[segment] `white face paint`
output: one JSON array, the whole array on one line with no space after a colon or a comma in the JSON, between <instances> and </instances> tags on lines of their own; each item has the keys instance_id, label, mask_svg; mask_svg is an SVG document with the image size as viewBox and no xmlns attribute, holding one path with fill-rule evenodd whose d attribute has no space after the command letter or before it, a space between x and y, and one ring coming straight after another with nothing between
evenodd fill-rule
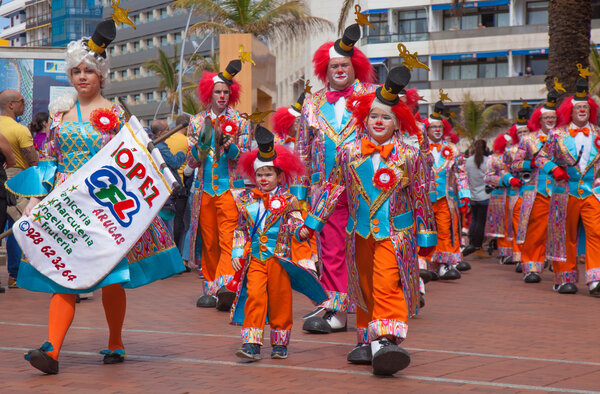
<instances>
[{"instance_id":1,"label":"white face paint","mask_svg":"<svg viewBox=\"0 0 600 394\"><path fill-rule=\"evenodd\" d=\"M552 129L556 126L557 118L556 113L554 112L546 112L541 115L540 119L543 131L548 131Z\"/></svg>"},{"instance_id":2,"label":"white face paint","mask_svg":"<svg viewBox=\"0 0 600 394\"><path fill-rule=\"evenodd\" d=\"M428 128L427 129L427 133L429 138L431 142L437 143L438 142L442 139L443 135L443 125L442 121L437 121L430 120L430 123Z\"/></svg>"},{"instance_id":3,"label":"white face paint","mask_svg":"<svg viewBox=\"0 0 600 394\"><path fill-rule=\"evenodd\" d=\"M394 119L390 114L379 108L373 108L370 113L368 118L367 125L371 138L379 144L383 144L391 138L395 129Z\"/></svg>"},{"instance_id":4,"label":"white face paint","mask_svg":"<svg viewBox=\"0 0 600 394\"><path fill-rule=\"evenodd\" d=\"M527 126L519 126L517 129L517 135L521 138L530 131L529 130L527 127Z\"/></svg>"},{"instance_id":5,"label":"white face paint","mask_svg":"<svg viewBox=\"0 0 600 394\"><path fill-rule=\"evenodd\" d=\"M590 115L590 105L586 102L576 102L573 106L572 115L572 119L575 124L579 126L584 126L588 122Z\"/></svg>"}]
</instances>

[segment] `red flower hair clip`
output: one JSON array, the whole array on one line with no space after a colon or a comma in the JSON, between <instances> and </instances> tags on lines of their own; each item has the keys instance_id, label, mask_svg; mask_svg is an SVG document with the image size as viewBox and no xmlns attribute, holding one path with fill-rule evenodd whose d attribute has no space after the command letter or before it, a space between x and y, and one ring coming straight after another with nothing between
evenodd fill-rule
<instances>
[{"instance_id":1,"label":"red flower hair clip","mask_svg":"<svg viewBox=\"0 0 600 394\"><path fill-rule=\"evenodd\" d=\"M90 121L95 129L101 131L107 132L115 130L119 124L119 120L115 113L111 110L106 108L97 108L91 112L90 117Z\"/></svg>"},{"instance_id":2,"label":"red flower hair clip","mask_svg":"<svg viewBox=\"0 0 600 394\"><path fill-rule=\"evenodd\" d=\"M276 196L271 196L269 200L269 209L272 213L276 215L281 213L286 209L288 202L284 197L279 195L274 195Z\"/></svg>"},{"instance_id":3,"label":"red flower hair clip","mask_svg":"<svg viewBox=\"0 0 600 394\"><path fill-rule=\"evenodd\" d=\"M441 154L445 159L449 159L452 158L453 154L452 150L450 147L446 146L447 147L442 148Z\"/></svg>"},{"instance_id":4,"label":"red flower hair clip","mask_svg":"<svg viewBox=\"0 0 600 394\"><path fill-rule=\"evenodd\" d=\"M224 135L233 136L236 134L238 129L237 124L230 119L223 116L220 119L220 126L221 130Z\"/></svg>"},{"instance_id":5,"label":"red flower hair clip","mask_svg":"<svg viewBox=\"0 0 600 394\"><path fill-rule=\"evenodd\" d=\"M600 152L600 135L595 138L594 143L598 151L599 150Z\"/></svg>"},{"instance_id":6,"label":"red flower hair clip","mask_svg":"<svg viewBox=\"0 0 600 394\"><path fill-rule=\"evenodd\" d=\"M393 171L388 168L381 168L376 171L373 178L373 182L376 187L382 190L386 191L392 188L396 181L396 175Z\"/></svg>"}]
</instances>

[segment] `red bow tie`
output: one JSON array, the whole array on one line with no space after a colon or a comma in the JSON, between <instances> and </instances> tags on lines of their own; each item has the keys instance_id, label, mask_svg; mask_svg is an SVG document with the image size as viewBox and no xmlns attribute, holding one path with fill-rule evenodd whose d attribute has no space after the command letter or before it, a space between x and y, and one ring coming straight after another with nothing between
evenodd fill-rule
<instances>
[{"instance_id":1,"label":"red bow tie","mask_svg":"<svg viewBox=\"0 0 600 394\"><path fill-rule=\"evenodd\" d=\"M430 145L430 150L437 149L437 151L441 151L442 147L442 145L441 144L433 143L431 144Z\"/></svg>"},{"instance_id":2,"label":"red bow tie","mask_svg":"<svg viewBox=\"0 0 600 394\"><path fill-rule=\"evenodd\" d=\"M361 151L363 155L367 156L371 155L375 151L379 152L381 157L385 160L388 158L394 147L394 144L377 145L365 138L361 142Z\"/></svg>"},{"instance_id":3,"label":"red bow tie","mask_svg":"<svg viewBox=\"0 0 600 394\"><path fill-rule=\"evenodd\" d=\"M338 101L340 97L342 97L349 98L353 91L353 84L345 89L340 91L335 90L327 91L326 94L327 101L331 104L332 104Z\"/></svg>"},{"instance_id":4,"label":"red bow tie","mask_svg":"<svg viewBox=\"0 0 600 394\"><path fill-rule=\"evenodd\" d=\"M262 199L264 205L267 210L269 206L269 204L268 206L270 195L271 194L267 192L263 192L258 189L254 188L256 189L252 189L253 197L256 199Z\"/></svg>"},{"instance_id":5,"label":"red bow tie","mask_svg":"<svg viewBox=\"0 0 600 394\"><path fill-rule=\"evenodd\" d=\"M585 128L569 129L569 132L572 137L574 137L580 132L582 132L585 136L589 136L590 131L588 127Z\"/></svg>"},{"instance_id":6,"label":"red bow tie","mask_svg":"<svg viewBox=\"0 0 600 394\"><path fill-rule=\"evenodd\" d=\"M540 135L539 138L540 142L545 143L547 139L547 136L545 135Z\"/></svg>"},{"instance_id":7,"label":"red bow tie","mask_svg":"<svg viewBox=\"0 0 600 394\"><path fill-rule=\"evenodd\" d=\"M293 137L287 137L284 141L285 144L289 144L290 143L295 142L295 138Z\"/></svg>"}]
</instances>

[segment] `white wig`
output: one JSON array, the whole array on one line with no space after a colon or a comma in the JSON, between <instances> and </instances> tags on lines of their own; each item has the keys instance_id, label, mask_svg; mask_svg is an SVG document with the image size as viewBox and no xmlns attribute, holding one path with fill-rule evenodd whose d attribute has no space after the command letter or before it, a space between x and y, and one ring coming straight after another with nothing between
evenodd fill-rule
<instances>
[{"instance_id":1,"label":"white wig","mask_svg":"<svg viewBox=\"0 0 600 394\"><path fill-rule=\"evenodd\" d=\"M49 110L52 116L56 113L69 111L76 104L77 98L77 93L73 92L69 92L62 95L52 100L49 104Z\"/></svg>"},{"instance_id":2,"label":"white wig","mask_svg":"<svg viewBox=\"0 0 600 394\"><path fill-rule=\"evenodd\" d=\"M77 67L82 63L96 71L101 79L101 87L103 87L108 80L109 68L109 64L108 59L106 59L97 54L88 47L87 44L89 37L83 37L82 39L73 41L68 44L65 58L66 62L66 73L69 80L73 85L71 73L72 69Z\"/></svg>"}]
</instances>

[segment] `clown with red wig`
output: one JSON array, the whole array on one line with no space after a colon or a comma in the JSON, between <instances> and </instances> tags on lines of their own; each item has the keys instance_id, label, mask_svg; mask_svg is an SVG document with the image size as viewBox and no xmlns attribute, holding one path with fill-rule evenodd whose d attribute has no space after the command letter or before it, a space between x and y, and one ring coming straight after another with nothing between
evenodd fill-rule
<instances>
[{"instance_id":1,"label":"clown with red wig","mask_svg":"<svg viewBox=\"0 0 600 394\"><path fill-rule=\"evenodd\" d=\"M457 266L462 260L459 238L459 209L464 212L468 207L471 197L464 165L459 165L459 151L455 144L445 141L444 136L450 133L451 127L448 121L443 118L444 105L441 100L435 104L433 113L424 121L430 143L430 150L434 160L434 164L432 168L432 180L429 193L433 207L438 235L438 242L436 248L426 257L431 267L437 271L442 280L452 280L459 279L461 275ZM466 269L471 268L466 266L460 269Z\"/></svg>"},{"instance_id":2,"label":"clown with red wig","mask_svg":"<svg viewBox=\"0 0 600 394\"><path fill-rule=\"evenodd\" d=\"M398 346L407 334L407 319L418 311L420 294L417 246L424 254L437 243L432 211L427 188L426 165L419 150L401 141L401 129L419 137L419 130L410 109L398 98L398 94L411 78L407 67L401 66L391 70L385 83L374 92L353 97L353 117L362 131L357 138L341 146L337 161L346 188L350 215L346 229L348 249L349 293L356 304L358 345L348 354L347 360L357 364L371 364L375 375L390 375L407 366L411 360L408 353Z\"/></svg>"},{"instance_id":3,"label":"clown with red wig","mask_svg":"<svg viewBox=\"0 0 600 394\"><path fill-rule=\"evenodd\" d=\"M252 361L260 360L264 324L267 320L271 328L270 341L272 348L271 359L286 359L292 324L292 289L304 294L317 304L326 300L327 296L316 276L315 264L311 258L311 249L302 230L303 220L300 203L284 186L292 176L303 175L305 167L297 156L284 145L274 145L274 135L267 129L257 125L255 135L259 149L241 154L237 169L239 173L257 185L254 190L238 189L233 192L239 214L239 221L234 237L230 264L237 271L243 270L237 295L231 315L233 324L242 324L242 346L235 354L241 358Z\"/></svg>"},{"instance_id":4,"label":"clown with red wig","mask_svg":"<svg viewBox=\"0 0 600 394\"><path fill-rule=\"evenodd\" d=\"M517 156L518 148L521 139L530 133L528 125L530 110L528 105L520 109L517 114L515 123L509 129L509 134L514 142L511 146L506 148L503 157L504 164L507 170L514 174L510 180L507 192L507 202L509 219L507 223L506 234L506 239L512 243L512 257L504 259L503 264L516 264L515 271L519 273L522 272L521 258L522 244L517 243L517 233L520 220L520 214L521 210L523 189L520 175L521 171L514 171L512 168Z\"/></svg>"},{"instance_id":5,"label":"clown with red wig","mask_svg":"<svg viewBox=\"0 0 600 394\"><path fill-rule=\"evenodd\" d=\"M314 191L333 174L337 172L336 157L336 149L346 142L354 140L358 126L346 104L352 95L359 95L371 92L375 89L375 85L368 83L373 80L374 71L368 59L355 45L361 34L360 28L356 23L346 28L343 38L323 44L315 53L313 59L315 73L326 87L307 97L302 108L301 123L296 148L308 169L307 174L294 180L289 190L301 200L306 200L310 190ZM348 304L345 230L348 219L348 203L343 193L337 207L321 232L316 238L318 253L323 265L322 284L330 294L330 299L310 314L303 327L307 332L324 333L346 330ZM325 309L324 317L316 315Z\"/></svg>"},{"instance_id":6,"label":"clown with red wig","mask_svg":"<svg viewBox=\"0 0 600 394\"><path fill-rule=\"evenodd\" d=\"M273 126L273 130L279 140L279 143L293 150L294 150L296 138L300 124L300 119L302 107L305 99L305 93L303 92L293 106L287 107L282 107L278 108L272 118Z\"/></svg>"},{"instance_id":7,"label":"clown with red wig","mask_svg":"<svg viewBox=\"0 0 600 394\"><path fill-rule=\"evenodd\" d=\"M597 124L598 107L595 102L588 94L587 80L581 77L577 79L575 95L565 99L558 109L558 127L550 131L546 142L538 154L534 163L540 170L553 177L555 182L551 198L546 256L553 264L554 280L554 289L561 294L571 294L577 292L578 273L576 260L577 254L578 231L581 223L585 231L585 281L591 296L600 296L600 229L600 130Z\"/></svg>"},{"instance_id":8,"label":"clown with red wig","mask_svg":"<svg viewBox=\"0 0 600 394\"><path fill-rule=\"evenodd\" d=\"M511 165L511 170L516 173L525 174L524 184L521 188L522 192L522 200L518 224L515 228L516 234L515 242L521 246L521 264L524 275L523 279L525 283L537 283L541 281L540 273L543 271L546 251L546 243L550 198L552 191L552 178L537 168L534 159L546 141L548 132L556 126L556 104L558 97L558 91L552 90L547 95L546 102L534 111L528 123L528 128L532 131L521 138Z\"/></svg>"},{"instance_id":9,"label":"clown with red wig","mask_svg":"<svg viewBox=\"0 0 600 394\"><path fill-rule=\"evenodd\" d=\"M495 138L493 145L493 153L489 156L486 174L484 176L484 182L492 188L484 233L488 237L496 238L500 258L499 261L502 265L508 258L512 259L513 248L512 247L512 241L508 240L507 233L510 216L508 210L508 198L507 200L508 189L511 185L520 183L520 180L513 176L504 162L504 156L507 148L518 142L508 133L502 133Z\"/></svg>"},{"instance_id":10,"label":"clown with red wig","mask_svg":"<svg viewBox=\"0 0 600 394\"><path fill-rule=\"evenodd\" d=\"M240 85L232 78L241 71L242 64L240 60L232 60L220 74L205 72L198 86L198 94L201 102L207 109L191 118L188 130L188 143L190 150L188 157L188 166L198 169L194 185L190 233L190 259L196 264L201 263L204 277L204 294L197 301L197 307L211 307L228 312L236 295L225 287L234 274L230 261L233 233L237 226L237 212L230 188L245 186L243 180L238 177L233 169L241 153L249 149L251 141L248 122L242 118L240 113L231 107L239 101ZM201 257L199 252L201 243Z\"/></svg>"},{"instance_id":11,"label":"clown with red wig","mask_svg":"<svg viewBox=\"0 0 600 394\"><path fill-rule=\"evenodd\" d=\"M419 135L412 135L405 131L402 132L402 141L420 149L429 167L433 167L433 157L430 151L426 128L422 120L418 111L418 102L420 98L415 87L411 89L400 91L399 97L408 107L414 116L420 130Z\"/></svg>"}]
</instances>

